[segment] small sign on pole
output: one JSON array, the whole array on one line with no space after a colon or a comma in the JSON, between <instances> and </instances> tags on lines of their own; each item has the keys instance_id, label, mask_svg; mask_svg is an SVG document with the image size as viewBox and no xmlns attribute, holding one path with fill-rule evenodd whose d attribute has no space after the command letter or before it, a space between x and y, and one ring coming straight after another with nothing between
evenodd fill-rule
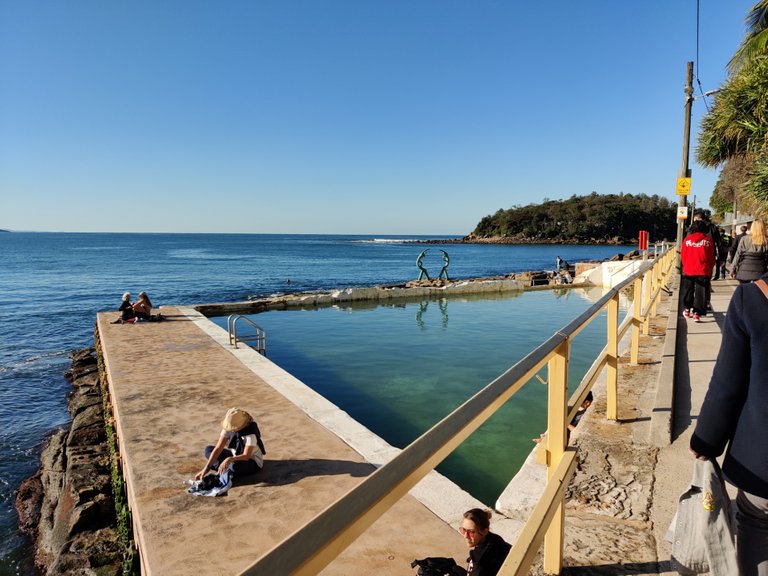
<instances>
[{"instance_id":1,"label":"small sign on pole","mask_svg":"<svg viewBox=\"0 0 768 576\"><path fill-rule=\"evenodd\" d=\"M677 178L676 193L679 195L687 195L690 193L691 185L691 178L689 177Z\"/></svg>"},{"instance_id":2,"label":"small sign on pole","mask_svg":"<svg viewBox=\"0 0 768 576\"><path fill-rule=\"evenodd\" d=\"M640 230L638 236L638 247L640 251L646 251L648 248L648 241L649 235L648 231Z\"/></svg>"},{"instance_id":3,"label":"small sign on pole","mask_svg":"<svg viewBox=\"0 0 768 576\"><path fill-rule=\"evenodd\" d=\"M680 220L686 220L688 217L688 206L680 206L677 210L677 219Z\"/></svg>"}]
</instances>

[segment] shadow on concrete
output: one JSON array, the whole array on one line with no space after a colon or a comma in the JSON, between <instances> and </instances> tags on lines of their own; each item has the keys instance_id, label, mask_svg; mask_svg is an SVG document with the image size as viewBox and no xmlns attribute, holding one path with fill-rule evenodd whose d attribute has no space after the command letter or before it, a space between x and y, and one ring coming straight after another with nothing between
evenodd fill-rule
<instances>
[{"instance_id":1,"label":"shadow on concrete","mask_svg":"<svg viewBox=\"0 0 768 576\"><path fill-rule=\"evenodd\" d=\"M672 443L686 430L691 423L691 388L688 347L688 328L686 319L680 316L677 323L677 336L674 383L673 418L671 436Z\"/></svg>"},{"instance_id":2,"label":"shadow on concrete","mask_svg":"<svg viewBox=\"0 0 768 576\"><path fill-rule=\"evenodd\" d=\"M633 418L619 419L616 421L620 424L627 424L651 421L652 417L636 417L638 418Z\"/></svg>"},{"instance_id":3,"label":"shadow on concrete","mask_svg":"<svg viewBox=\"0 0 768 576\"><path fill-rule=\"evenodd\" d=\"M600 566L568 567L564 568L562 572L563 576L598 576L637 575L664 574L673 571L669 561L662 561L660 562L626 563L622 564L607 564Z\"/></svg>"},{"instance_id":4,"label":"shadow on concrete","mask_svg":"<svg viewBox=\"0 0 768 576\"><path fill-rule=\"evenodd\" d=\"M248 485L257 485L274 486L294 483L306 477L317 476L348 475L354 477L364 477L369 475L376 469L373 465L368 463L349 461L312 458L308 459L286 460L271 460L265 459L263 469L258 473L252 476L237 479L235 484L239 486Z\"/></svg>"}]
</instances>

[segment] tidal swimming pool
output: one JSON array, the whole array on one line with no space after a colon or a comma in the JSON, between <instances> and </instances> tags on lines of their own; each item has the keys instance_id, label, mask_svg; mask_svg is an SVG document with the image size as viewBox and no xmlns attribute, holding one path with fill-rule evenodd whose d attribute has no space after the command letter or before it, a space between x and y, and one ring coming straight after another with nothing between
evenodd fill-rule
<instances>
[{"instance_id":1,"label":"tidal swimming pool","mask_svg":"<svg viewBox=\"0 0 768 576\"><path fill-rule=\"evenodd\" d=\"M437 300L401 300L384 303L355 303L317 308L270 311L249 316L266 331L268 358L309 386L392 445L403 448L593 304L604 292L594 288L451 297ZM547 388L534 378L436 469L486 504L493 505L532 449L532 439L546 429ZM606 343L606 322L604 313L572 340L568 387L572 392ZM212 321L226 329L226 317L213 317Z\"/></svg>"}]
</instances>

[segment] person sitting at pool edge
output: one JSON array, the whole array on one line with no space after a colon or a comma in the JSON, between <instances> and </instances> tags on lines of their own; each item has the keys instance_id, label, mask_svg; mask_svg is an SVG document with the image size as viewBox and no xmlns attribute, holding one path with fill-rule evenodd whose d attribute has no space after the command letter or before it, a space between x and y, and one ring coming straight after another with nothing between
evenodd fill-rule
<instances>
[{"instance_id":1,"label":"person sitting at pool edge","mask_svg":"<svg viewBox=\"0 0 768 576\"><path fill-rule=\"evenodd\" d=\"M266 453L258 426L250 414L244 410L233 407L228 410L221 424L222 429L216 445L208 445L204 450L204 455L207 459L204 468L195 476L195 480L201 480L211 469L220 475L229 469L234 477L253 474L261 470L263 466L263 458Z\"/></svg>"},{"instance_id":2,"label":"person sitting at pool edge","mask_svg":"<svg viewBox=\"0 0 768 576\"><path fill-rule=\"evenodd\" d=\"M592 391L589 391L574 417L568 425L567 432L566 442L569 442L571 433L576 427L587 410L593 402L593 395ZM546 431L537 438L532 439L536 444L543 442L546 437Z\"/></svg>"},{"instance_id":3,"label":"person sitting at pool edge","mask_svg":"<svg viewBox=\"0 0 768 576\"><path fill-rule=\"evenodd\" d=\"M470 549L467 561L467 576L496 576L511 549L511 545L498 535L489 531L491 511L474 508L464 513L460 531Z\"/></svg>"}]
</instances>

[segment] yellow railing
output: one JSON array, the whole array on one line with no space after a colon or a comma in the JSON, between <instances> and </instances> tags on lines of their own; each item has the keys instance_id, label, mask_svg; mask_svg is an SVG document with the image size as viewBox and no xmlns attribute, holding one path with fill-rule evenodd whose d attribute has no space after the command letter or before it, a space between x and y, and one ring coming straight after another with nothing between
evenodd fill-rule
<instances>
[{"instance_id":1,"label":"yellow railing","mask_svg":"<svg viewBox=\"0 0 768 576\"><path fill-rule=\"evenodd\" d=\"M548 468L546 488L514 545L499 574L503 576L521 575L527 572L540 546L544 542L544 572L559 574L562 568L564 515L564 495L576 466L576 449L567 446L567 427L602 370L607 366L607 417L616 421L618 394L618 342L632 328L630 361L637 364L640 330L647 334L651 315L655 313L655 305L674 263L675 251L671 249L645 264L634 274L610 290L594 305L477 393L399 453L393 460L378 469L356 487L245 570L243 576L286 574L314 576L330 563L371 525L454 450L547 364L548 368L548 433L543 455ZM569 401L567 387L570 344L573 338L599 315L607 309L607 343L595 360ZM619 293L631 283L634 289L634 306L619 326Z\"/></svg>"}]
</instances>

